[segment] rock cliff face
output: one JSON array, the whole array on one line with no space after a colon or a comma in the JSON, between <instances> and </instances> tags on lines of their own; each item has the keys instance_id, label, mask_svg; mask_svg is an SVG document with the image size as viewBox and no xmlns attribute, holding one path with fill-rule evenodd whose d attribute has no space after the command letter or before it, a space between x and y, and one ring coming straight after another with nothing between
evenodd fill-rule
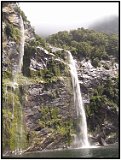
<instances>
[{"instance_id":1,"label":"rock cliff face","mask_svg":"<svg viewBox=\"0 0 121 160\"><path fill-rule=\"evenodd\" d=\"M81 61L76 62L78 63L78 75L80 82L81 87L82 85L82 89L84 93L83 97L84 96L85 98L85 94L90 92L91 90L95 88L102 83L107 80L107 77L114 78L118 76L118 65L117 63L113 63L112 65L112 61L103 61L103 60L99 63L101 63L101 66L96 68L92 66L91 62L89 61L91 60L86 61L85 59ZM88 98L89 94L86 98L88 104L90 98ZM107 64L107 68L105 68L105 64Z\"/></svg>"},{"instance_id":2,"label":"rock cliff face","mask_svg":"<svg viewBox=\"0 0 121 160\"><path fill-rule=\"evenodd\" d=\"M2 11L3 15L2 20L2 56L3 86L3 145L4 153L7 151L16 151L16 145L14 145L13 141L17 143L15 137L19 137L19 134L15 128L16 122L18 122L22 129L22 133L24 137L22 140L23 145L19 148L30 151L37 150L62 148L71 145L73 135L75 134L76 122L76 111L73 104L73 97L71 79L67 59L67 52L62 49L53 47L48 44L43 44L42 40L35 35L34 31L25 16L16 3L3 2L2 5ZM106 77L115 78L118 74L118 63L111 64L111 61L101 61L101 67L95 68L91 65L90 61L82 60L79 60L76 56L78 75L80 82L80 86L82 93L83 101L85 105L87 113L88 129L92 136L96 136L101 131L97 129L103 122L99 123L94 130L94 126L97 120L93 118L93 124L90 122L91 118L89 112L89 105L91 97L93 94L93 90L107 79ZM111 143L117 141L118 133L115 133L118 127L116 119L114 123L111 123L112 118L108 115L114 113L112 117L117 117L118 113L118 107L117 105L113 111L110 107L106 111L107 114L100 112L106 116L107 116L107 132L107 143L113 132ZM25 40L22 72L16 75L16 82L13 83L13 77L16 73L14 72L18 64L20 51L20 16L22 17L24 25ZM107 63L109 68L105 68L105 63ZM110 122L111 131L109 131L109 122ZM23 118L19 117L22 112ZM116 123L117 127L113 128Z\"/></svg>"},{"instance_id":3,"label":"rock cliff face","mask_svg":"<svg viewBox=\"0 0 121 160\"><path fill-rule=\"evenodd\" d=\"M22 15L20 14L20 10L16 3L12 3L13 2L9 3L3 3L2 6L2 37L3 43L2 47L3 51L3 70L5 71L9 70L11 72L15 69L19 62L20 46L21 31L20 24L20 18ZM35 35L34 31L31 26L29 22L28 21L24 21L24 25L25 41L31 40Z\"/></svg>"},{"instance_id":4,"label":"rock cliff face","mask_svg":"<svg viewBox=\"0 0 121 160\"><path fill-rule=\"evenodd\" d=\"M62 59L58 59L56 53L51 53L42 47L37 40L33 30L29 23L24 17L21 10L19 8L16 3L3 3L2 10L3 8L3 27L2 31L3 35L3 64L3 88L4 92L3 99L3 117L4 121L3 134L4 152L11 150L12 151L16 151L17 147L14 143L18 143L14 137L19 137L19 133L17 131L13 126L17 123L24 129L23 136L26 137L22 140L23 144L20 148L25 149L34 150L51 149L58 148L62 147L66 145L69 146L71 142L70 134L74 129L73 125L70 125L76 117L75 109L73 107L73 98L70 75L68 67L64 65L63 61ZM22 73L15 73L16 69L19 62L20 46L20 15L24 21L25 44L23 60L23 64ZM17 114L21 113L20 105L22 108L23 120L19 117L18 119ZM13 82L13 77L17 76L16 77L16 82ZM13 105L19 103L19 108ZM15 107L17 112L15 114ZM9 103L8 107L5 106Z\"/></svg>"},{"instance_id":5,"label":"rock cliff face","mask_svg":"<svg viewBox=\"0 0 121 160\"><path fill-rule=\"evenodd\" d=\"M90 144L91 143L95 141L96 142L97 141L102 145L99 141L98 137L102 137L105 141L105 142L109 144L118 141L118 135L119 131L118 128L118 124L119 118L118 120L119 114L118 116L119 111L119 107L118 105L119 99L117 98L114 96L117 94L118 90L118 84L117 82L115 86L115 82L118 76L118 64L116 63L112 63L113 59L109 61L102 61L100 62L101 66L96 68L91 65L90 60L86 61L87 60L77 61L78 67L78 75L80 82L81 92L82 90L83 101L85 105L85 109L87 114L87 118L88 130L90 134L90 138L93 136L96 139L90 139ZM108 92L108 89L113 86L114 86L114 91L111 93ZM107 98L109 95L114 102L111 104L112 103L107 100ZM104 67L106 63L107 67ZM95 106L97 107L95 109L94 105ZM115 101L113 99L115 97ZM105 95L108 95L106 98L106 96ZM99 97L102 96L102 98ZM110 95L112 94L113 96Z\"/></svg>"}]
</instances>

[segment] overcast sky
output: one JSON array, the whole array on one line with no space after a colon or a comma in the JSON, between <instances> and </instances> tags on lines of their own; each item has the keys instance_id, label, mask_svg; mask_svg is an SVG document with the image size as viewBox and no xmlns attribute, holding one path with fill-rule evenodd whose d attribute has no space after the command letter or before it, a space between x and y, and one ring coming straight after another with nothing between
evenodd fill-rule
<instances>
[{"instance_id":1,"label":"overcast sky","mask_svg":"<svg viewBox=\"0 0 121 160\"><path fill-rule=\"evenodd\" d=\"M88 2L81 2L75 3L77 2L71 3L59 3L45 2L47 3L41 2L37 2L29 3L31 2L26 3L20 2L19 4L21 8L24 12L31 24L35 28L36 32L40 31L40 33L45 34L45 33L50 34L60 31L65 30L75 29L83 27L86 28L91 24L96 21L98 21L103 18L110 17L108 16L117 15L118 17L118 3L114 2Z\"/></svg>"}]
</instances>

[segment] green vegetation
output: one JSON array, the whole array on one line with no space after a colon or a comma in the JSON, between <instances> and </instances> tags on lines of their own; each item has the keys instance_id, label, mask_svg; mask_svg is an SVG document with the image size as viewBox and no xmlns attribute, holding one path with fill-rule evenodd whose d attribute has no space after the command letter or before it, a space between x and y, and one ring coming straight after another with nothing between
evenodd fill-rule
<instances>
[{"instance_id":1,"label":"green vegetation","mask_svg":"<svg viewBox=\"0 0 121 160\"><path fill-rule=\"evenodd\" d=\"M47 45L45 39L44 39L38 35L36 34L35 33L35 37L37 45L41 46L47 49L48 50L47 46L45 45Z\"/></svg>"},{"instance_id":2,"label":"green vegetation","mask_svg":"<svg viewBox=\"0 0 121 160\"><path fill-rule=\"evenodd\" d=\"M17 6L16 9L16 10L21 16L23 20L23 21L31 23L29 22L31 21L28 21L26 16L24 12L20 9L21 8Z\"/></svg>"},{"instance_id":3,"label":"green vegetation","mask_svg":"<svg viewBox=\"0 0 121 160\"><path fill-rule=\"evenodd\" d=\"M52 128L52 127L56 129L57 129L57 126L56 125L60 123L61 119L59 115L58 114L59 110L58 112L58 108L50 107L44 106L46 107L41 107L40 111L41 115L41 119L39 121L40 126L43 127L48 127Z\"/></svg>"},{"instance_id":4,"label":"green vegetation","mask_svg":"<svg viewBox=\"0 0 121 160\"><path fill-rule=\"evenodd\" d=\"M43 44L45 43L42 39L41 41L41 37L38 36L36 40L35 39L30 41L26 45L24 50L23 65L22 71L24 76L34 79L41 79L38 81L42 81L46 83L50 83L54 81L57 81L60 76L64 76L64 75L68 74L69 71L67 66L64 63L64 52L60 51L60 52L55 53L55 56L48 59L47 66L42 68L43 69L38 70L30 69L30 62L32 58L36 58L36 62L38 60L39 62L37 63L40 63L40 57L44 62L44 56L40 51L40 56L37 49L37 46L41 46L42 42ZM59 58L61 57L60 61L55 59L59 57ZM38 55L38 57L34 54L37 53Z\"/></svg>"},{"instance_id":5,"label":"green vegetation","mask_svg":"<svg viewBox=\"0 0 121 160\"><path fill-rule=\"evenodd\" d=\"M113 35L109 35L104 33L96 32L95 31L82 28L78 28L77 30L72 30L69 32L65 31L61 32L59 32L50 36L47 39L48 42L53 45L64 49L70 50L72 53L72 54L81 59L81 57L85 57L86 58L91 59L92 63L95 67L99 66L99 61L102 60L110 60L111 55L112 56L118 61L119 57L118 50L118 36L114 34Z\"/></svg>"},{"instance_id":6,"label":"green vegetation","mask_svg":"<svg viewBox=\"0 0 121 160\"><path fill-rule=\"evenodd\" d=\"M105 124L106 122L114 124L114 125L117 129L118 125L118 114L119 100L118 96L119 92L118 84L119 82L118 78L113 78L112 80L109 76L107 79L107 80L102 83L99 83L98 87L96 88L92 91L92 95L90 99L90 103L86 108L87 115L88 119L88 124L91 131L96 131L97 129L102 127L101 124Z\"/></svg>"},{"instance_id":7,"label":"green vegetation","mask_svg":"<svg viewBox=\"0 0 121 160\"><path fill-rule=\"evenodd\" d=\"M39 46L44 47L44 49L48 50L49 52L50 50L46 42L47 41L38 35L36 33L34 39L30 40L27 45L28 47L35 48Z\"/></svg>"},{"instance_id":8,"label":"green vegetation","mask_svg":"<svg viewBox=\"0 0 121 160\"><path fill-rule=\"evenodd\" d=\"M16 147L23 149L26 147L26 134L25 127L23 123L23 117L22 119L23 114L22 107L22 96L18 88L17 89L13 89L12 86L7 85L3 85L3 90L4 90L2 99L3 101L3 106L2 113L3 119L2 123L3 135L3 149L9 148L8 149L11 151L13 151L18 148Z\"/></svg>"},{"instance_id":9,"label":"green vegetation","mask_svg":"<svg viewBox=\"0 0 121 160\"><path fill-rule=\"evenodd\" d=\"M41 128L45 128L52 129L53 133L55 134L59 134L59 135L64 137L65 139L65 144L69 145L70 147L71 139L71 135L74 131L73 125L71 124L73 124L71 120L68 115L70 113L67 113L67 117L66 119L59 113L60 111L60 109L52 106L44 106L40 108L41 118L39 119L39 123Z\"/></svg>"},{"instance_id":10,"label":"green vegetation","mask_svg":"<svg viewBox=\"0 0 121 160\"><path fill-rule=\"evenodd\" d=\"M7 79L10 81L12 78L12 73L9 71L5 71L1 73L3 74L2 75L4 80Z\"/></svg>"},{"instance_id":11,"label":"green vegetation","mask_svg":"<svg viewBox=\"0 0 121 160\"><path fill-rule=\"evenodd\" d=\"M99 60L100 59L97 58L93 59L91 63L92 63L92 65L96 68L100 66L99 64Z\"/></svg>"},{"instance_id":12,"label":"green vegetation","mask_svg":"<svg viewBox=\"0 0 121 160\"><path fill-rule=\"evenodd\" d=\"M20 42L21 32L20 34L20 29L13 25L14 24L7 23L7 24L5 28L5 33L8 38L10 37L15 41L18 43Z\"/></svg>"},{"instance_id":13,"label":"green vegetation","mask_svg":"<svg viewBox=\"0 0 121 160\"><path fill-rule=\"evenodd\" d=\"M41 46L48 50L48 48L44 39L43 40L40 36L36 35L35 34L35 39L31 40L27 43L26 44L24 50L23 65L22 71L24 76L30 77L35 75L35 76L39 76L40 74L37 70L36 72L32 71L30 73L30 61L33 56L35 58L36 55L35 54L37 51L37 47L40 46Z\"/></svg>"}]
</instances>

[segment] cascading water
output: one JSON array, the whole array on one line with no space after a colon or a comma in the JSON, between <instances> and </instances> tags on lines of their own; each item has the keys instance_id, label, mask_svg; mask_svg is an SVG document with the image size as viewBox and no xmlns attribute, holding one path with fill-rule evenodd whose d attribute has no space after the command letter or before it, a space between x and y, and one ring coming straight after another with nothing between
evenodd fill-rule
<instances>
[{"instance_id":1,"label":"cascading water","mask_svg":"<svg viewBox=\"0 0 121 160\"><path fill-rule=\"evenodd\" d=\"M24 43L25 39L24 34L24 25L22 17L20 15L20 28L21 34L20 47L19 62L18 69L18 73L20 73L22 69L23 62L24 50ZM21 146L22 141L23 129L23 123L22 125L23 119L22 106L20 106L20 127L18 124L18 129L20 134L19 137L18 141L19 147L19 152L22 153L22 144Z\"/></svg>"},{"instance_id":2,"label":"cascading water","mask_svg":"<svg viewBox=\"0 0 121 160\"><path fill-rule=\"evenodd\" d=\"M74 98L74 105L76 109L77 113L78 124L77 128L78 132L75 138L74 146L77 147L89 147L88 137L87 132L87 125L85 112L82 99L79 83L77 72L75 64L75 62L70 51L68 51L68 57L70 70L72 81L73 88Z\"/></svg>"},{"instance_id":3,"label":"cascading water","mask_svg":"<svg viewBox=\"0 0 121 160\"><path fill-rule=\"evenodd\" d=\"M25 39L24 34L24 25L22 17L20 15L20 28L21 34L20 47L19 61L18 68L18 72L21 72L21 70L23 63L24 49L24 43Z\"/></svg>"},{"instance_id":4,"label":"cascading water","mask_svg":"<svg viewBox=\"0 0 121 160\"><path fill-rule=\"evenodd\" d=\"M22 139L23 129L23 116L22 107L21 103L17 109L17 107L16 105L15 107L14 96L20 92L18 86L17 80L17 76L20 72L21 73L23 61L24 49L24 26L22 17L20 15L20 34L21 32L20 47L18 60L18 64L14 66L13 67L13 80L12 84L13 92L13 101L12 99L13 103L12 105L13 109L12 114L13 123L15 123L14 131L16 136L14 137L16 138L13 138L14 143L16 144L15 149L13 153L16 154L21 154L22 152L22 141L23 137ZM17 118L16 118L17 115L18 113L18 117ZM18 120L15 120L15 117L16 119Z\"/></svg>"}]
</instances>

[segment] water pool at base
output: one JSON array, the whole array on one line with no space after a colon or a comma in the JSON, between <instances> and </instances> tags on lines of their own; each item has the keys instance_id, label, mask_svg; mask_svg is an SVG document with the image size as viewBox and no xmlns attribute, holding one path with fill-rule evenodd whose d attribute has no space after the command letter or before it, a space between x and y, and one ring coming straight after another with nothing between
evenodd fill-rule
<instances>
[{"instance_id":1,"label":"water pool at base","mask_svg":"<svg viewBox=\"0 0 121 160\"><path fill-rule=\"evenodd\" d=\"M85 148L71 149L56 150L50 151L43 151L39 152L41 151L27 153L19 156L19 157L24 158L119 158L119 150L118 145L108 145L110 146L98 147Z\"/></svg>"}]
</instances>

